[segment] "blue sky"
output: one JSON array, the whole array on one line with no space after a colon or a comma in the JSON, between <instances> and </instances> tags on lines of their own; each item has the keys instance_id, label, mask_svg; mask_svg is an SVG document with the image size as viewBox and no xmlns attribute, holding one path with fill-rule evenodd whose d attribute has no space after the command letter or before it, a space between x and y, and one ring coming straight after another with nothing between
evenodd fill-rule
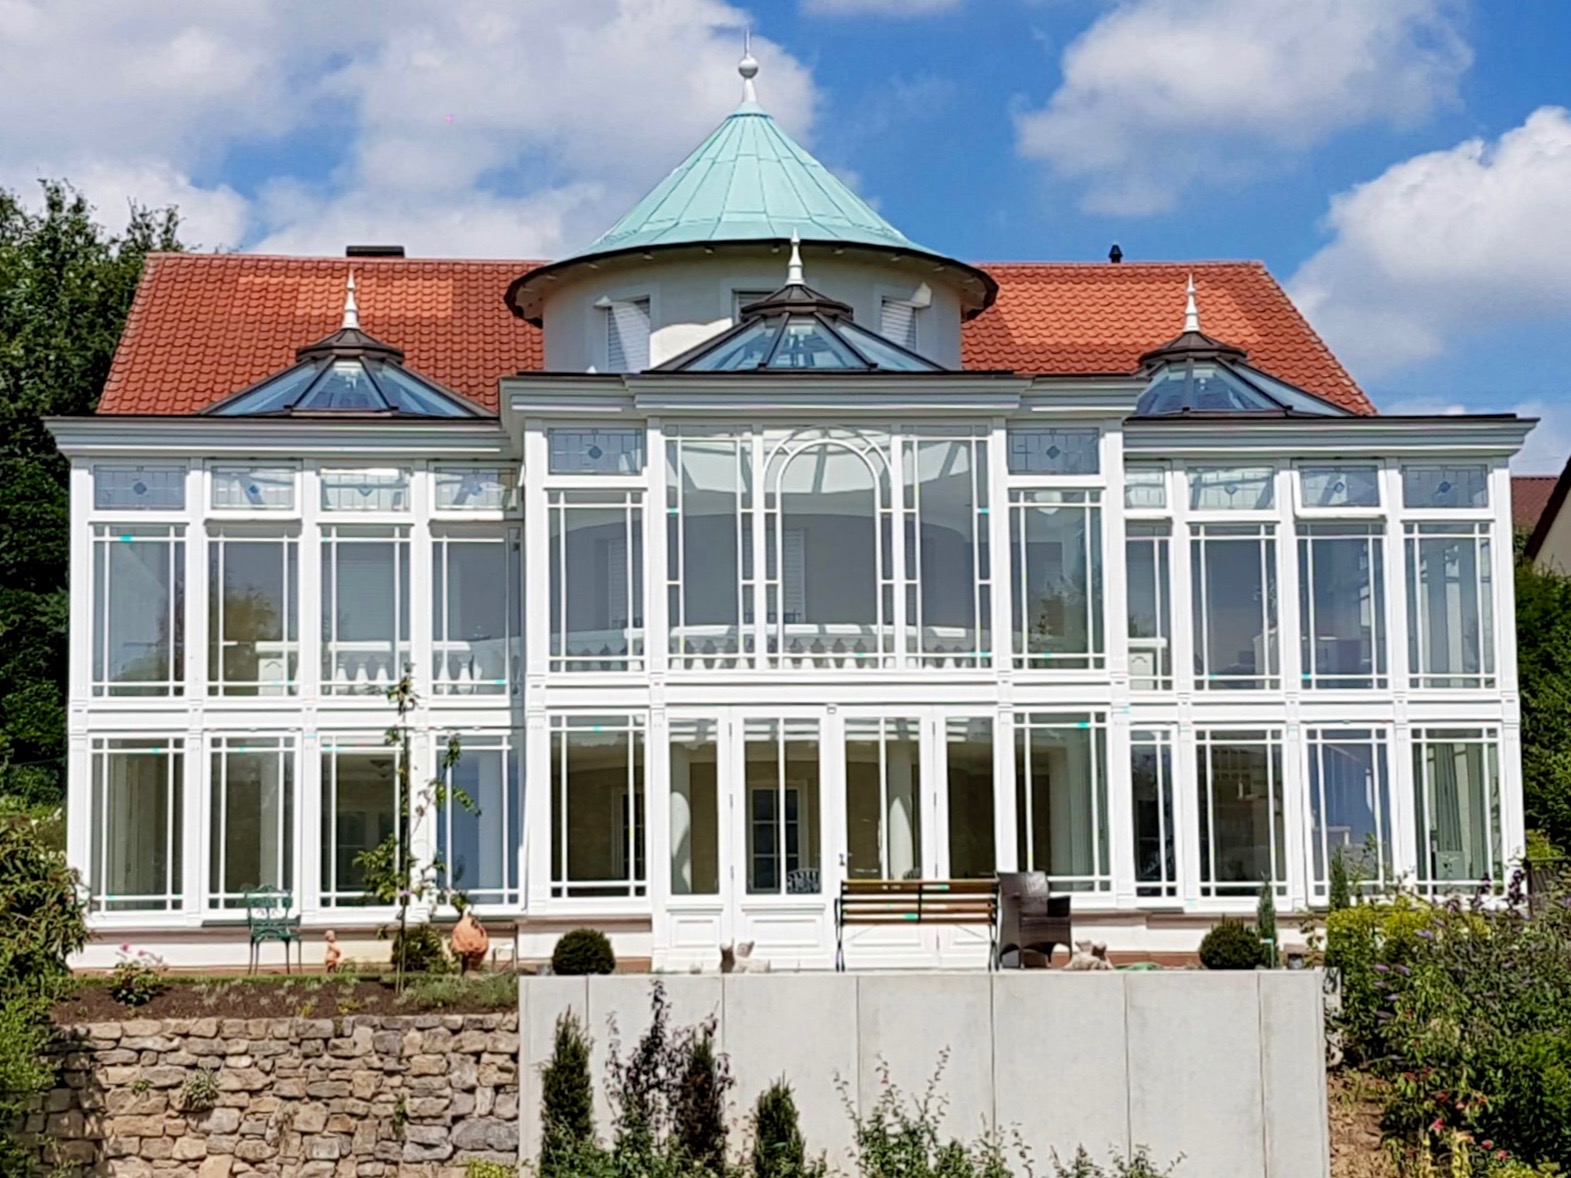
<instances>
[{"instance_id":1,"label":"blue sky","mask_svg":"<svg viewBox=\"0 0 1571 1178\"><path fill-rule=\"evenodd\" d=\"M1116 240L1130 259L1263 258L1383 409L1520 410L1546 419L1518 467L1555 471L1571 448L1571 405L1562 389L1571 354L1571 4L1564 0L752 0L379 0L378 4L303 0L180 0L106 7L94 0L15 0L0 8L0 105L28 115L0 127L0 185L24 189L38 176L70 176L114 223L126 199L181 205L190 239L209 247L338 254L346 241L395 240L424 255L556 257L593 237L677 161L736 101L741 28L753 28L764 105L911 237L972 260L1099 260Z\"/></svg>"}]
</instances>

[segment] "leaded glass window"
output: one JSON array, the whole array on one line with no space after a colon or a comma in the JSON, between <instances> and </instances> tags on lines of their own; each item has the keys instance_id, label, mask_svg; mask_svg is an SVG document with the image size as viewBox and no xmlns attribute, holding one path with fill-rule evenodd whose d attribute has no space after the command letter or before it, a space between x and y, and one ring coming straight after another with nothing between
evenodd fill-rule
<instances>
[{"instance_id":1,"label":"leaded glass window","mask_svg":"<svg viewBox=\"0 0 1571 1178\"><path fill-rule=\"evenodd\" d=\"M562 427L548 430L549 472L554 475L638 475L645 468L645 431L640 429Z\"/></svg>"},{"instance_id":2,"label":"leaded glass window","mask_svg":"<svg viewBox=\"0 0 1571 1178\"><path fill-rule=\"evenodd\" d=\"M1488 467L1482 464L1432 465L1409 464L1402 468L1404 507L1436 509L1483 509L1489 507L1488 486Z\"/></svg>"},{"instance_id":3,"label":"leaded glass window","mask_svg":"<svg viewBox=\"0 0 1571 1178\"><path fill-rule=\"evenodd\" d=\"M99 465L93 468L94 508L98 510L126 510L179 511L185 507L185 467Z\"/></svg>"},{"instance_id":4,"label":"leaded glass window","mask_svg":"<svg viewBox=\"0 0 1571 1178\"><path fill-rule=\"evenodd\" d=\"M1054 428L1011 426L1008 432L1009 472L1013 474L1092 475L1099 473L1099 431L1093 428Z\"/></svg>"}]
</instances>

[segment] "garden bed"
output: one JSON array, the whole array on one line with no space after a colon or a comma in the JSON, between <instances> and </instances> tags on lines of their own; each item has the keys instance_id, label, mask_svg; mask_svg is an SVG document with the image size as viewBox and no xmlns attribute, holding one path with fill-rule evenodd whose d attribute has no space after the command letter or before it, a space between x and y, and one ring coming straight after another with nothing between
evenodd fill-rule
<instances>
[{"instance_id":1,"label":"garden bed","mask_svg":"<svg viewBox=\"0 0 1571 1178\"><path fill-rule=\"evenodd\" d=\"M118 1001L111 992L108 979L82 979L54 1008L54 1021L61 1025L114 1021L132 1018L158 1019L243 1018L334 1018L345 1015L392 1015L437 1012L463 1014L516 1010L517 1002L516 980L509 974L481 974L460 979L451 976L415 977L401 997L390 980L321 975L237 977L167 977L163 990L143 1005L131 1006Z\"/></svg>"}]
</instances>

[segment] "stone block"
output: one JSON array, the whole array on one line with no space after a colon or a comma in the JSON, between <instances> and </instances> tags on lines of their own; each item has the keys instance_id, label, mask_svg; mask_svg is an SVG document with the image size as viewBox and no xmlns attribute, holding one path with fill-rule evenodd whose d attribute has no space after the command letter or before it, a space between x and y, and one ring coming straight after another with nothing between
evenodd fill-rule
<instances>
[{"instance_id":1,"label":"stone block","mask_svg":"<svg viewBox=\"0 0 1571 1178\"><path fill-rule=\"evenodd\" d=\"M265 1161L273 1157L278 1152L275 1144L263 1138L246 1138L238 1142L233 1151L235 1157L241 1161L253 1163Z\"/></svg>"},{"instance_id":2,"label":"stone block","mask_svg":"<svg viewBox=\"0 0 1571 1178\"><path fill-rule=\"evenodd\" d=\"M198 1127L209 1136L233 1134L238 1130L241 1119L240 1110L232 1107L220 1107L209 1111L197 1120Z\"/></svg>"},{"instance_id":3,"label":"stone block","mask_svg":"<svg viewBox=\"0 0 1571 1178\"><path fill-rule=\"evenodd\" d=\"M337 1135L325 1134L306 1138L305 1143L305 1154L308 1159L332 1161L338 1159L343 1152L342 1141Z\"/></svg>"},{"instance_id":4,"label":"stone block","mask_svg":"<svg viewBox=\"0 0 1571 1178\"><path fill-rule=\"evenodd\" d=\"M208 1148L204 1140L195 1136L188 1135L177 1139L173 1144L173 1156L180 1160L198 1160L207 1156Z\"/></svg>"},{"instance_id":5,"label":"stone block","mask_svg":"<svg viewBox=\"0 0 1571 1178\"><path fill-rule=\"evenodd\" d=\"M157 1036L163 1032L163 1023L158 1020L136 1019L124 1021L121 1025L121 1034L125 1037L144 1037Z\"/></svg>"},{"instance_id":6,"label":"stone block","mask_svg":"<svg viewBox=\"0 0 1571 1178\"><path fill-rule=\"evenodd\" d=\"M183 1068L168 1066L156 1066L143 1069L141 1078L153 1089L166 1089L181 1086L185 1081L187 1073Z\"/></svg>"},{"instance_id":7,"label":"stone block","mask_svg":"<svg viewBox=\"0 0 1571 1178\"><path fill-rule=\"evenodd\" d=\"M472 1118L454 1126L451 1140L454 1147L464 1150L487 1150L499 1152L516 1152L518 1144L518 1130L515 1122L493 1118Z\"/></svg>"},{"instance_id":8,"label":"stone block","mask_svg":"<svg viewBox=\"0 0 1571 1178\"><path fill-rule=\"evenodd\" d=\"M415 1076L432 1076L445 1075L447 1071L447 1062L445 1056L437 1055L424 1054L411 1057L408 1062L408 1074Z\"/></svg>"},{"instance_id":9,"label":"stone block","mask_svg":"<svg viewBox=\"0 0 1571 1178\"><path fill-rule=\"evenodd\" d=\"M230 1178L231 1171L233 1164L233 1159L227 1156L208 1156L197 1169L197 1178Z\"/></svg>"}]
</instances>

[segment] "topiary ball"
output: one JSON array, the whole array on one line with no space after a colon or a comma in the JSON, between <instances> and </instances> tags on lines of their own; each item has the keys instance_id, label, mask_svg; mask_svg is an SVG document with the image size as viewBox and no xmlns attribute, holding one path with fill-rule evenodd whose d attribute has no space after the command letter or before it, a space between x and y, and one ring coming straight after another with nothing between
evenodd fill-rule
<instances>
[{"instance_id":1,"label":"topiary ball","mask_svg":"<svg viewBox=\"0 0 1571 1178\"><path fill-rule=\"evenodd\" d=\"M609 940L603 932L589 928L577 928L560 937L554 949L551 962L553 974L575 976L614 973L616 958Z\"/></svg>"},{"instance_id":2,"label":"topiary ball","mask_svg":"<svg viewBox=\"0 0 1571 1178\"><path fill-rule=\"evenodd\" d=\"M1199 954L1203 967L1212 970L1251 970L1265 963L1265 948L1255 929L1239 921L1224 918L1206 934L1201 943Z\"/></svg>"}]
</instances>

